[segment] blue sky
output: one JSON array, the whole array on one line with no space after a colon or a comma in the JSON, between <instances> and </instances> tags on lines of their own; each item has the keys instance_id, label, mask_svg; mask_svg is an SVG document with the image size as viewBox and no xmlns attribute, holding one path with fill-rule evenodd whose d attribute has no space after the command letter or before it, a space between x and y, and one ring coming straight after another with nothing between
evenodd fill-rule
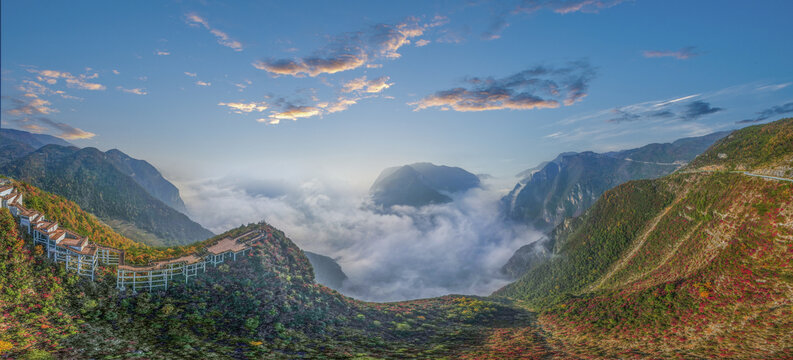
<instances>
[{"instance_id":1,"label":"blue sky","mask_svg":"<svg viewBox=\"0 0 793 360\"><path fill-rule=\"evenodd\" d=\"M327 177L366 187L384 167L420 161L459 166L473 172L507 177L565 151L621 149L775 120L793 111L793 51L790 1L677 1L549 0L545 1L283 2L96 2L2 1L2 126L58 135L81 147L115 148L153 163L169 178L178 182L237 173L275 179Z\"/></svg>"}]
</instances>

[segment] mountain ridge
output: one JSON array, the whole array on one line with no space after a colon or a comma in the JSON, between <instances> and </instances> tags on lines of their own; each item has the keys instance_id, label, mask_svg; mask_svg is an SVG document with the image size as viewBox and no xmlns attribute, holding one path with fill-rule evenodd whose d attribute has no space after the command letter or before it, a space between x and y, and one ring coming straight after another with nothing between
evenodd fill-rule
<instances>
[{"instance_id":1,"label":"mountain ridge","mask_svg":"<svg viewBox=\"0 0 793 360\"><path fill-rule=\"evenodd\" d=\"M117 166L107 159L107 155L96 148L85 148L67 147L51 144L43 147L19 159L3 164L0 168L1 173L33 184L71 199L98 217L116 221L114 225L125 224L117 229L132 237L156 246L175 244L184 244L212 237L212 233L182 214L151 195L131 177L118 170Z\"/></svg>"}]
</instances>

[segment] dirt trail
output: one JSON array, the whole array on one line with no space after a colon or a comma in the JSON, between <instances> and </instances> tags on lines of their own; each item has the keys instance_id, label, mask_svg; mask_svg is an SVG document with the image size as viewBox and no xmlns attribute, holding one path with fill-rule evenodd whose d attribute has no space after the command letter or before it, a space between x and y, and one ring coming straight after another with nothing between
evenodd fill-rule
<instances>
[{"instance_id":1,"label":"dirt trail","mask_svg":"<svg viewBox=\"0 0 793 360\"><path fill-rule=\"evenodd\" d=\"M685 194L678 197L648 224L645 230L639 236L632 247L626 255L621 257L614 265L610 271L606 274L596 283L587 287L584 291L589 292L593 291L599 288L610 278L617 272L625 267L627 263L636 253L641 248L642 248L648 236L656 227L659 222L667 215L670 210L682 200L685 196Z\"/></svg>"}]
</instances>

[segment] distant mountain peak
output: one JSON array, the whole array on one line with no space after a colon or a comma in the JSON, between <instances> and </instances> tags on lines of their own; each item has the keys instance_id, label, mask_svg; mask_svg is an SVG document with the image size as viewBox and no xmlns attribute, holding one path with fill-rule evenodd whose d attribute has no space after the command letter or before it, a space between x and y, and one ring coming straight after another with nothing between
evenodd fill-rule
<instances>
[{"instance_id":1,"label":"distant mountain peak","mask_svg":"<svg viewBox=\"0 0 793 360\"><path fill-rule=\"evenodd\" d=\"M394 205L405 205L418 207L431 204L451 202L450 194L465 191L475 187L479 187L481 183L479 177L461 168L438 165L426 162L421 162L412 164L384 169L370 189L370 193L375 204L387 208Z\"/></svg>"}]
</instances>

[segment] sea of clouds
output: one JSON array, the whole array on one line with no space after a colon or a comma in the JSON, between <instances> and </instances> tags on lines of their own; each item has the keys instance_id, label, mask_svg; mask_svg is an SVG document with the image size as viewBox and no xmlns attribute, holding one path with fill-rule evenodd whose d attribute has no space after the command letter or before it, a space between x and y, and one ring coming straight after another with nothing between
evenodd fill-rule
<instances>
[{"instance_id":1,"label":"sea of clouds","mask_svg":"<svg viewBox=\"0 0 793 360\"><path fill-rule=\"evenodd\" d=\"M282 230L302 249L329 256L337 260L348 277L340 291L355 298L372 301L394 301L454 294L487 295L509 282L498 271L518 247L539 240L541 234L527 227L506 222L498 215L499 200L503 193L488 185L459 194L454 194L452 203L420 207L396 207L388 212L378 211L371 203L365 190L353 189L346 185L317 179L300 182L222 178L182 184L182 194L192 218L217 234L240 225L263 220Z\"/></svg>"}]
</instances>

